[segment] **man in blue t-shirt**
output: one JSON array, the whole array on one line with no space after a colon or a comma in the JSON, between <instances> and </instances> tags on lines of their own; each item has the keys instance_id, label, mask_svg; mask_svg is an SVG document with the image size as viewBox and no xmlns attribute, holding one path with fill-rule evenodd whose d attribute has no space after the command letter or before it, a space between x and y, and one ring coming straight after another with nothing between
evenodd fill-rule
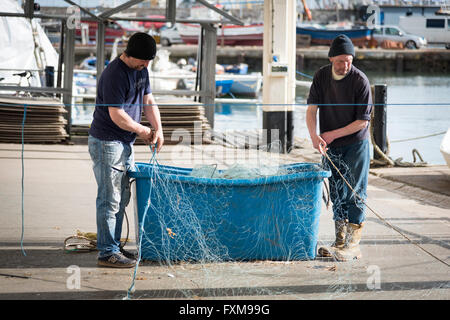
<instances>
[{"instance_id":1,"label":"man in blue t-shirt","mask_svg":"<svg viewBox=\"0 0 450 320\"><path fill-rule=\"evenodd\" d=\"M330 169L332 174L329 180L330 188L330 195L333 205L333 219L335 223L335 231L336 239L330 248L319 248L318 256L334 257L340 261L344 261L361 258L361 252L359 246L365 218L365 204L360 200L365 200L370 162L370 154L368 138L368 128L371 117L372 105L371 88L368 80L364 73L351 64L355 55L353 43L346 35L339 35L333 41L330 47L329 56L330 64L323 67L315 74L310 90L307 102L309 106L306 113L306 122L313 145L322 154L325 167ZM359 196L355 196L325 155L329 157ZM317 134L317 109L319 113L320 134Z\"/></svg>"},{"instance_id":2,"label":"man in blue t-shirt","mask_svg":"<svg viewBox=\"0 0 450 320\"><path fill-rule=\"evenodd\" d=\"M120 242L124 214L130 198L129 180L127 170L134 167L134 159L133 144L138 135L145 143L150 144L159 152L164 142L159 109L151 92L147 67L156 54L156 42L151 36L145 33L135 33L130 38L124 53L108 64L100 77L97 88L96 104L88 140L89 151L93 164L94 173L98 187L96 202L98 265L102 266L124 268L134 266L136 262L133 254L123 249ZM150 123L153 129L140 124L142 112Z\"/></svg>"}]
</instances>

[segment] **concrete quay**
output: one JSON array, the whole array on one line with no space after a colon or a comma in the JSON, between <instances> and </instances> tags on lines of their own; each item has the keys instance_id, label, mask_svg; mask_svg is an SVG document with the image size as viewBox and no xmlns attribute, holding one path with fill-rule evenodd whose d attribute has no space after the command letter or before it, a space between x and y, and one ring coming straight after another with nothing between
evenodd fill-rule
<instances>
[{"instance_id":1,"label":"concrete quay","mask_svg":"<svg viewBox=\"0 0 450 320\"><path fill-rule=\"evenodd\" d=\"M406 169L390 168L371 169L367 204L414 243L389 227L372 212L368 212L361 246L363 259L343 263L321 258L309 261L262 261L201 263L181 262L170 265L143 261L137 271L133 299L166 300L187 300L200 303L205 300L225 301L230 300L379 300L450 300L450 196L448 192L450 170L444 166ZM95 211L96 186L86 145L44 145L26 144L24 148L24 248L26 256L21 252L21 168L21 144L0 144L0 257L0 300L94 300L99 299L120 300L126 297L133 278L134 269L110 269L97 267L96 252L82 253L66 253L63 249L63 240L77 232L96 232ZM187 150L177 150L177 146L165 146L158 156L159 163L187 167L200 164L217 163L223 167L234 162L243 163L265 156L254 150L227 149L221 146L211 144L192 147ZM322 204L319 232L319 245L331 244L334 234L331 209ZM280 155L279 162L317 162L320 156L306 143L287 155ZM127 211L131 222L128 249L135 249L134 205L131 201ZM147 146L135 146L136 161L147 162L152 157ZM433 183L435 178L441 179L443 184ZM422 182L415 183L418 176L423 176ZM417 245L431 253L434 257L421 250ZM174 310L167 310L167 315L173 314ZM76 274L80 282L74 281Z\"/></svg>"}]
</instances>

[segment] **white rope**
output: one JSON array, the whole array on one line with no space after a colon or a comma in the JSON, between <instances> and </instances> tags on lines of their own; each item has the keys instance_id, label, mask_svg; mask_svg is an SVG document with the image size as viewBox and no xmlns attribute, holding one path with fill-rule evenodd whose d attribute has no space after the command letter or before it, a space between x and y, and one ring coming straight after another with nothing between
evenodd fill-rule
<instances>
[{"instance_id":1,"label":"white rope","mask_svg":"<svg viewBox=\"0 0 450 320\"><path fill-rule=\"evenodd\" d=\"M413 138L406 139L392 140L389 142L393 143L398 142L402 142L416 140L422 139L435 136L442 135L446 133L446 131L444 131L442 132L436 133L424 136L417 137Z\"/></svg>"}]
</instances>

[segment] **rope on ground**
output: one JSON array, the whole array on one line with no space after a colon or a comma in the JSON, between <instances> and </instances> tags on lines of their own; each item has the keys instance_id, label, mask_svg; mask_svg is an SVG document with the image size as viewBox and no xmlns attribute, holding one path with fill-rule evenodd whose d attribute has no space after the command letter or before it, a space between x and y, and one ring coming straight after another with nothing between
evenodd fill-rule
<instances>
[{"instance_id":1,"label":"rope on ground","mask_svg":"<svg viewBox=\"0 0 450 320\"><path fill-rule=\"evenodd\" d=\"M374 138L373 125L373 116L370 125L370 134L371 142L374 148L374 152L382 158L380 159L372 159L372 164L379 166L388 166L395 167L393 166L402 167L423 167L427 166L427 162L425 162L417 149L413 149L412 152L413 158L413 162L405 162L402 157L393 160L388 156L390 149L390 143L388 138L386 136L387 147L387 151L383 152L380 147L376 143ZM416 154L420 160L420 162L416 162ZM430 135L431 136L438 135L436 134Z\"/></svg>"},{"instance_id":2,"label":"rope on ground","mask_svg":"<svg viewBox=\"0 0 450 320\"><path fill-rule=\"evenodd\" d=\"M429 255L435 259L446 265L448 267L450 267L450 264L449 264L433 254L412 240L407 236L401 232L398 228L391 224L387 221L379 214L368 205L365 200L360 197L347 180L342 174L330 158L326 152L325 151L324 155L333 166L343 180L352 191L355 196L371 211L374 215L386 225L398 233L412 244L416 246Z\"/></svg>"},{"instance_id":3,"label":"rope on ground","mask_svg":"<svg viewBox=\"0 0 450 320\"><path fill-rule=\"evenodd\" d=\"M417 149L413 149L412 152L413 158L413 162L404 162L402 157L395 160L394 162L396 166L403 167L423 167L427 165L427 163L423 161L423 159L418 150ZM420 162L416 162L416 154L421 161Z\"/></svg>"},{"instance_id":4,"label":"rope on ground","mask_svg":"<svg viewBox=\"0 0 450 320\"><path fill-rule=\"evenodd\" d=\"M90 237L86 237L80 234L77 234L79 235L67 237L64 241L64 251L69 252L88 252L93 251L97 249L97 241L93 239Z\"/></svg>"}]
</instances>

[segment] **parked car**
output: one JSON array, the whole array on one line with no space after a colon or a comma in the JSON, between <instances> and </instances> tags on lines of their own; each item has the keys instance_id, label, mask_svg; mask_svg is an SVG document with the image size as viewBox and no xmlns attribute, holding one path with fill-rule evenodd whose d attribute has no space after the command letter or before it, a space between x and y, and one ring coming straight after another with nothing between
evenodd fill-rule
<instances>
[{"instance_id":1,"label":"parked car","mask_svg":"<svg viewBox=\"0 0 450 320\"><path fill-rule=\"evenodd\" d=\"M184 43L178 31L177 26L178 25L175 25L172 27L165 26L160 29L160 42L162 46L170 46L174 44Z\"/></svg>"},{"instance_id":2,"label":"parked car","mask_svg":"<svg viewBox=\"0 0 450 320\"><path fill-rule=\"evenodd\" d=\"M372 34L373 39L377 41L379 45L385 40L389 41L402 42L405 48L412 49L416 49L424 47L427 45L427 40L423 37L407 33L398 27L397 26L383 25L374 27Z\"/></svg>"},{"instance_id":3,"label":"parked car","mask_svg":"<svg viewBox=\"0 0 450 320\"><path fill-rule=\"evenodd\" d=\"M108 21L105 31L105 43L113 43L116 38L124 36L129 37L134 33L142 30L133 26L130 22L126 21ZM85 27L88 29L87 32L89 36L88 41L92 43L96 41L97 28L98 28L97 22L93 21L81 21L81 28L76 30L75 35L76 41L82 41L82 33Z\"/></svg>"}]
</instances>

